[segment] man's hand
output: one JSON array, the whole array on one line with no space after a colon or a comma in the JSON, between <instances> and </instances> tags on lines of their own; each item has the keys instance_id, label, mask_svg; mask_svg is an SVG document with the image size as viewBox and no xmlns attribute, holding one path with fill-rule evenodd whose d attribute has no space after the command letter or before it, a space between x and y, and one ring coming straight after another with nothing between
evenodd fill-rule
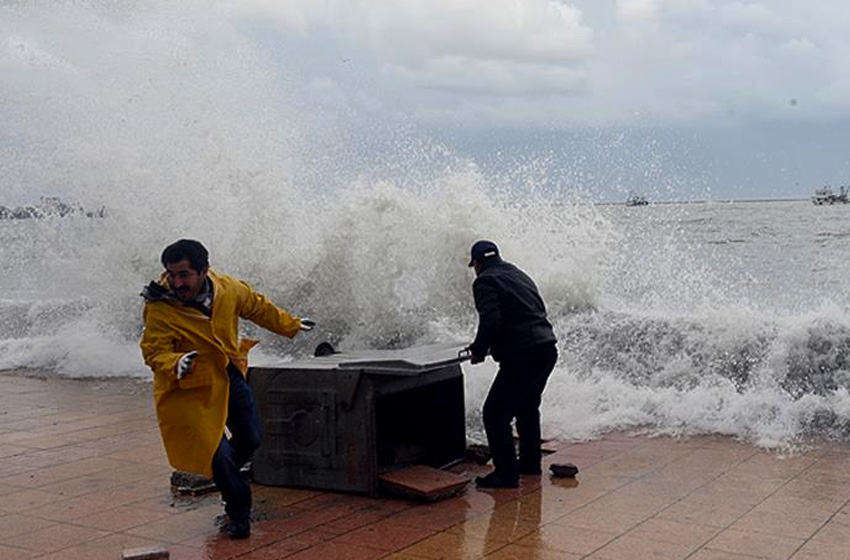
<instances>
[{"instance_id":1,"label":"man's hand","mask_svg":"<svg viewBox=\"0 0 850 560\"><path fill-rule=\"evenodd\" d=\"M305 317L300 319L300 330L305 331L312 331L316 324L315 321Z\"/></svg>"},{"instance_id":2,"label":"man's hand","mask_svg":"<svg viewBox=\"0 0 850 560\"><path fill-rule=\"evenodd\" d=\"M198 355L198 351L192 351L181 356L177 365L177 376L178 380L182 380L186 376L193 373L195 361Z\"/></svg>"},{"instance_id":3,"label":"man's hand","mask_svg":"<svg viewBox=\"0 0 850 560\"><path fill-rule=\"evenodd\" d=\"M460 358L469 358L471 364L477 364L483 362L486 356L479 356L475 355L472 351L472 347L469 346L459 351L458 356Z\"/></svg>"}]
</instances>

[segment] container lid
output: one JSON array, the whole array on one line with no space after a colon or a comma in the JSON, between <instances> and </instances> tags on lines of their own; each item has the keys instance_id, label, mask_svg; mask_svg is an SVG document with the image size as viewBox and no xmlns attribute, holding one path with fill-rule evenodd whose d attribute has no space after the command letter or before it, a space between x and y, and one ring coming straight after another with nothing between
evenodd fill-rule
<instances>
[{"instance_id":1,"label":"container lid","mask_svg":"<svg viewBox=\"0 0 850 560\"><path fill-rule=\"evenodd\" d=\"M460 353L467 345L454 342L427 345L396 350L368 350L336 353L331 355L310 358L261 367L284 370L333 370L356 371L361 373L390 375L413 376L423 372L454 364L458 364L468 359L468 356L461 356Z\"/></svg>"}]
</instances>

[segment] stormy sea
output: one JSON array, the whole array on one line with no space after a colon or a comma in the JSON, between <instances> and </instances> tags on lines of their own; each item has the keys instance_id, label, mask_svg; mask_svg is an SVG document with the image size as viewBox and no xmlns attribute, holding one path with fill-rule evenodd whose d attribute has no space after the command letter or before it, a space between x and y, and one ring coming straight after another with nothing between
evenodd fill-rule
<instances>
[{"instance_id":1,"label":"stormy sea","mask_svg":"<svg viewBox=\"0 0 850 560\"><path fill-rule=\"evenodd\" d=\"M1 205L12 208L54 196L97 211L0 219L0 371L26 370L71 377L149 376L136 345L141 331L141 287L159 275L161 248L181 237L197 238L209 247L213 268L241 277L290 312L316 319L318 329L291 342L245 325L262 342L251 355L254 365L307 356L324 340L343 350L402 348L430 343L471 341L476 323L467 250L480 237L498 242L505 258L529 272L537 281L559 338L560 359L543 398L544 431L555 438L592 439L612 430L638 428L655 435L726 434L765 448L794 448L815 437L850 439L850 261L847 257L850 206L815 206L807 201L657 203L700 188L681 176L671 179L650 153L634 153L634 170L651 158L659 186L646 206L597 205L579 169L582 159L606 155L567 153L553 160L479 160L402 123L362 122L318 83L302 90L285 62L298 54L280 47L277 60L261 55L242 27L223 25L227 14L153 2L145 8L91 3L12 3L4 7L0 19L0 114L5 124L0 135ZM477 414L496 367L489 362L465 369L467 408L472 436L481 432Z\"/></svg>"}]
</instances>

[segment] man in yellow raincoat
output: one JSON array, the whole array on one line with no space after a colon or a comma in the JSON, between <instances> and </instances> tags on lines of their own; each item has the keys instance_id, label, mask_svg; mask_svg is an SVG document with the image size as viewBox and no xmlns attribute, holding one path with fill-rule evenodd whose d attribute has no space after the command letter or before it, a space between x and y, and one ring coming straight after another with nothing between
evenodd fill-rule
<instances>
[{"instance_id":1,"label":"man in yellow raincoat","mask_svg":"<svg viewBox=\"0 0 850 560\"><path fill-rule=\"evenodd\" d=\"M245 378L248 351L257 342L238 338L238 319L243 318L278 334L292 338L301 330L311 330L315 324L308 319L293 317L240 280L212 271L209 266L207 251L199 241L182 239L165 248L160 258L165 270L159 282L151 282L144 290L144 330L140 344L145 362L154 372L153 389L158 421L169 462L176 469L200 474L212 478L221 492L230 522L229 533L232 538L247 538L250 534L251 488L239 472L261 442L262 426L252 391ZM229 441L225 434L226 425L231 435Z\"/></svg>"}]
</instances>

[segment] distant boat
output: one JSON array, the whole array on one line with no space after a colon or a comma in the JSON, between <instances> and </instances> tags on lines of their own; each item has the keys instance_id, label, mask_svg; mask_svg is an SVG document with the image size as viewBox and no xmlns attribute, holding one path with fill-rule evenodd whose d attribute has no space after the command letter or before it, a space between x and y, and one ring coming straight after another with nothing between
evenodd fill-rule
<instances>
[{"instance_id":1,"label":"distant boat","mask_svg":"<svg viewBox=\"0 0 850 560\"><path fill-rule=\"evenodd\" d=\"M838 194L834 193L830 186L824 186L824 187L816 190L814 195L811 198L814 205L823 205L844 204L850 202L850 193L848 193L848 187L844 186L841 186Z\"/></svg>"},{"instance_id":2,"label":"distant boat","mask_svg":"<svg viewBox=\"0 0 850 560\"><path fill-rule=\"evenodd\" d=\"M650 204L645 196L632 193L627 199L625 203L626 206L644 206Z\"/></svg>"}]
</instances>

